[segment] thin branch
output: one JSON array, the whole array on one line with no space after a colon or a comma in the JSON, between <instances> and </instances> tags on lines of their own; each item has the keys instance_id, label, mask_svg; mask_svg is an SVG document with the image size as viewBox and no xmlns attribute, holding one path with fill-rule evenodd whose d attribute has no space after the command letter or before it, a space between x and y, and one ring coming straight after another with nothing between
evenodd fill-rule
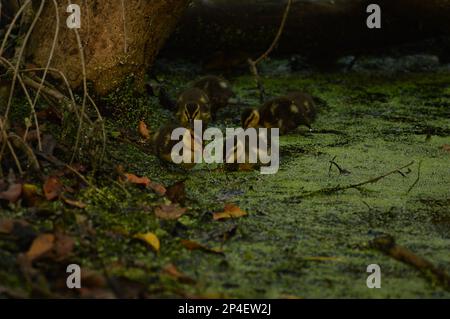
<instances>
[{"instance_id":1,"label":"thin branch","mask_svg":"<svg viewBox=\"0 0 450 319\"><path fill-rule=\"evenodd\" d=\"M339 174L342 175L347 175L351 174L351 172L347 170L340 167L335 161L335 160L337 156L333 156L335 157L330 161L329 172L328 170L329 175L331 174L331 170L333 165L339 170Z\"/></svg>"},{"instance_id":2,"label":"thin branch","mask_svg":"<svg viewBox=\"0 0 450 319\"><path fill-rule=\"evenodd\" d=\"M420 271L424 275L436 281L444 288L448 291L450 291L450 275L444 271L438 268L428 260L416 254L410 250L402 246L396 244L394 238L389 235L382 235L369 242L369 246L382 252L386 255L396 260L400 261L413 267Z\"/></svg>"},{"instance_id":3,"label":"thin branch","mask_svg":"<svg viewBox=\"0 0 450 319\"><path fill-rule=\"evenodd\" d=\"M421 167L422 161L419 161L418 166L418 171L416 180L414 182L408 190L407 193L408 195L411 191L416 185L419 181L421 176Z\"/></svg>"},{"instance_id":4,"label":"thin branch","mask_svg":"<svg viewBox=\"0 0 450 319\"><path fill-rule=\"evenodd\" d=\"M339 186L328 188L324 188L316 191L308 192L302 195L299 196L302 197L309 197L321 194L327 194L336 193L336 192L354 188L354 189L358 189L362 186L375 183L382 179L383 179L391 175L399 173L401 170L411 166L414 164L414 161L410 162L410 163L378 176L362 182L348 185L344 186Z\"/></svg>"},{"instance_id":5,"label":"thin branch","mask_svg":"<svg viewBox=\"0 0 450 319\"><path fill-rule=\"evenodd\" d=\"M274 50L278 43L284 30L286 23L292 4L293 0L288 0L283 16L280 26L274 39L270 46L261 56L254 60L249 58L248 61L250 67L250 71L255 78L256 83L258 89L260 93L260 102L263 103L265 99L265 91L263 83L258 71L257 65L261 62L268 58L269 54Z\"/></svg>"},{"instance_id":6,"label":"thin branch","mask_svg":"<svg viewBox=\"0 0 450 319\"><path fill-rule=\"evenodd\" d=\"M59 19L58 5L56 1L57 0L53 0L53 5L54 3L56 21L55 28L54 36L48 59L47 58L47 63L44 70L41 81L36 93L35 98L31 107L32 115L34 119L37 132L38 142L38 147L39 151L42 151L42 145L40 135L40 131L37 116L35 111L35 107L40 95L41 90L44 85L45 81L51 62L53 58L56 46L59 33L60 17ZM26 141L26 135L28 132L28 128L24 138Z\"/></svg>"},{"instance_id":7,"label":"thin branch","mask_svg":"<svg viewBox=\"0 0 450 319\"><path fill-rule=\"evenodd\" d=\"M21 62L26 46L34 28L43 10L44 5L45 1L41 1L41 4L25 36L22 44L19 50L16 64L14 68L13 77L11 83L11 87L10 91L7 105L4 116L6 122L8 118L13 98L14 94L14 90L17 79L19 75L20 77L19 70ZM5 145L3 143L0 153L0 159L2 156L4 151ZM3 43L0 49L0 57L3 52ZM2 128L2 135L6 134L5 133L5 127ZM28 2L23 5L23 6L27 6Z\"/></svg>"},{"instance_id":8,"label":"thin branch","mask_svg":"<svg viewBox=\"0 0 450 319\"><path fill-rule=\"evenodd\" d=\"M80 111L82 116L85 112L88 92L87 83L86 66L85 61L84 50L80 35L77 29L73 29L75 34L78 46L82 71L83 89L83 95L81 109ZM75 144L74 151L70 163L73 163L76 155L78 151L79 143L80 145L81 134L83 127L83 117L81 117L79 123L78 129L77 131ZM70 0L68 0L68 4L72 4Z\"/></svg>"}]
</instances>

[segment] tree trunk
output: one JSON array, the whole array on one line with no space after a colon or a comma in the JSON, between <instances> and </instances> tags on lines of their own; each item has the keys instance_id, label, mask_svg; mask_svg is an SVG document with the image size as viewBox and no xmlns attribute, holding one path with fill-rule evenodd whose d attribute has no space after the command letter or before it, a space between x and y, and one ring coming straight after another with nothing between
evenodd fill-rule
<instances>
[{"instance_id":1,"label":"tree trunk","mask_svg":"<svg viewBox=\"0 0 450 319\"><path fill-rule=\"evenodd\" d=\"M189 0L112 0L68 1L58 0L58 12L60 19L60 30L56 48L52 61L51 67L58 69L64 73L72 86L79 87L83 80L80 53L75 31L67 27L66 20L69 15L66 11L69 2L81 5L81 26L78 30L84 51L87 78L98 94L102 95L116 88L129 76L134 76L141 84L145 72L154 60L165 40L171 33L180 17L188 5ZM28 49L30 63L45 68L51 50L56 24L55 9L52 1L46 1L45 7L32 35Z\"/></svg>"}]
</instances>

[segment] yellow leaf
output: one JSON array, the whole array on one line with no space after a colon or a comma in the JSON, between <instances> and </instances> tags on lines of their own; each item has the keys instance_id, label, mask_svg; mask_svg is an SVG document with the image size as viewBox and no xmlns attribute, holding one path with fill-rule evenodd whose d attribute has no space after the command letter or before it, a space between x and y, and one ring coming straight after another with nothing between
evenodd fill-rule
<instances>
[{"instance_id":1,"label":"yellow leaf","mask_svg":"<svg viewBox=\"0 0 450 319\"><path fill-rule=\"evenodd\" d=\"M213 214L213 218L214 220L218 220L242 217L248 214L237 206L232 204L226 204L223 212L218 212Z\"/></svg>"},{"instance_id":2,"label":"yellow leaf","mask_svg":"<svg viewBox=\"0 0 450 319\"><path fill-rule=\"evenodd\" d=\"M53 249L54 248L55 240L55 236L52 234L41 234L34 240L29 249L26 253L26 256L30 262L31 262L47 253Z\"/></svg>"},{"instance_id":3,"label":"yellow leaf","mask_svg":"<svg viewBox=\"0 0 450 319\"><path fill-rule=\"evenodd\" d=\"M141 234L137 234L133 237L140 240L141 240L146 243L151 247L157 252L159 252L160 248L160 242L158 237L153 233L149 232L150 233Z\"/></svg>"}]
</instances>

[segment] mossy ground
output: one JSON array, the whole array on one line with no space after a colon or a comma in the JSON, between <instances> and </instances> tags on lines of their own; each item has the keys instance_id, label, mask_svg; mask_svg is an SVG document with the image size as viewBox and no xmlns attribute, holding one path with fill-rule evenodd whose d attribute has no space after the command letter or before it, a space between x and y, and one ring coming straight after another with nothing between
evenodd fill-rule
<instances>
[{"instance_id":1,"label":"mossy ground","mask_svg":"<svg viewBox=\"0 0 450 319\"><path fill-rule=\"evenodd\" d=\"M154 131L161 123L172 119L172 113L159 108L156 99L120 92L103 102L112 108L127 110L127 115L119 120L109 120L108 166L123 165L127 172L145 176L165 185L186 179L188 214L177 221L159 221L152 212L152 207L164 201L161 197L132 185L122 189L110 175L96 181L101 192L87 187L79 198L89 206L83 210L70 209L59 203L54 203L48 216L43 217L30 210L3 211L1 215L26 218L38 224L41 231L51 229L53 223L61 224L78 241L72 261L86 268L101 271L106 265L109 275L125 277L145 285L149 295L159 297L202 296L212 297L279 298L289 297L322 298L450 298L450 293L409 266L368 248L367 243L378 234L387 233L395 237L397 242L449 272L450 265L450 154L442 149L443 144L450 144L450 74L409 74L390 76L349 73L314 74L271 75L264 80L269 95L277 95L293 89L303 89L317 98L320 111L312 133L303 128L280 138L281 166L276 175L262 175L258 172L225 172L217 166L200 165L188 172L170 169L144 148L123 141L124 134L135 134L138 121L143 118ZM0 284L28 290L15 265L17 249L0 239ZM412 162L416 163L404 175L395 174L359 189L351 189L335 193L304 197L304 193L324 188L361 182ZM258 102L252 77L236 76L231 80L241 102L253 105ZM234 203L247 212L248 216L223 222L213 221L211 213L222 210L225 203ZM125 233L155 232L161 240L161 251L157 254ZM379 264L382 272L382 289L368 289L366 284L368 264ZM238 126L241 108L222 110L215 126ZM189 72L168 73L165 80L175 92L185 86L192 78ZM160 269L171 262L181 271L195 280L195 284L184 284L163 273ZM203 251L189 251L180 244L180 239L191 239L212 248L220 247L225 254L214 254ZM330 161L335 157L336 162L351 173L341 176L335 166L329 171ZM88 221L97 234L93 237L86 236L82 227ZM414 188L407 192L417 178L421 162L420 178ZM48 273L52 266L38 264Z\"/></svg>"}]
</instances>

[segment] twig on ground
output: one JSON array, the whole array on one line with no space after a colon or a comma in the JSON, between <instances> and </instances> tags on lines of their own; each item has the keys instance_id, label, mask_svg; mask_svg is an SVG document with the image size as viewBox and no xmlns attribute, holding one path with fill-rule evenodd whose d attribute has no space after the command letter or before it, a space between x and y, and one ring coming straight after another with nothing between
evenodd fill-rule
<instances>
[{"instance_id":1,"label":"twig on ground","mask_svg":"<svg viewBox=\"0 0 450 319\"><path fill-rule=\"evenodd\" d=\"M369 247L376 249L393 258L404 263L414 267L424 275L434 280L444 288L450 291L450 276L445 271L438 268L436 266L426 259L417 255L410 250L406 248L396 244L394 238L389 235L382 235L369 242Z\"/></svg>"},{"instance_id":2,"label":"twig on ground","mask_svg":"<svg viewBox=\"0 0 450 319\"><path fill-rule=\"evenodd\" d=\"M308 192L302 195L299 196L302 197L309 197L321 194L329 194L344 190L351 189L351 188L358 189L362 186L375 183L382 179L383 179L391 175L398 173L403 169L409 167L414 164L414 161L411 162L401 167L393 170L384 174L359 183L352 184L344 186L338 186L329 188L325 188L315 191Z\"/></svg>"},{"instance_id":3,"label":"twig on ground","mask_svg":"<svg viewBox=\"0 0 450 319\"><path fill-rule=\"evenodd\" d=\"M416 180L414 182L408 190L407 193L408 195L415 186L416 186L420 179L421 175L421 167L422 161L419 161L418 166L418 171Z\"/></svg>"},{"instance_id":4,"label":"twig on ground","mask_svg":"<svg viewBox=\"0 0 450 319\"><path fill-rule=\"evenodd\" d=\"M337 156L333 156L335 157L330 161L329 171L329 175L331 174L331 170L333 165L339 170L339 174L342 175L347 175L351 174L351 172L347 170L340 167L335 161L335 160Z\"/></svg>"}]
</instances>

